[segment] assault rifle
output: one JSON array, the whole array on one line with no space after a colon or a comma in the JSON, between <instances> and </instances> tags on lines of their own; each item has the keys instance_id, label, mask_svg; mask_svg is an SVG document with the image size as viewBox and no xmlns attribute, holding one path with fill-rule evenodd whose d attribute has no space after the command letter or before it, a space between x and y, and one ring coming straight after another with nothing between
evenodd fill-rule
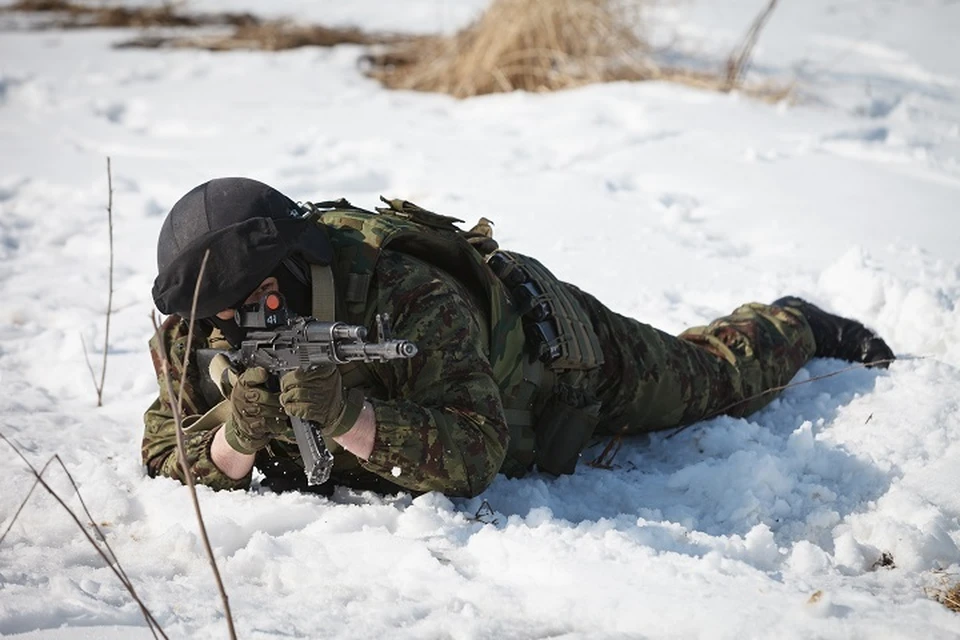
<instances>
[{"instance_id":1,"label":"assault rifle","mask_svg":"<svg viewBox=\"0 0 960 640\"><path fill-rule=\"evenodd\" d=\"M256 366L264 367L273 377L272 384L277 389L280 375L298 368L306 370L325 365L337 365L352 362L379 362L401 358L408 359L417 354L417 347L412 341L392 339L389 314L376 315L377 342L366 342L366 327L338 322L325 322L292 314L279 293L268 293L259 302L244 306L235 316L237 323L247 331L237 351L199 350L207 354L198 353L201 363L206 360L210 363L211 379L222 389L231 374ZM322 484L329 479L334 459L324 443L318 424L292 416L290 418L304 465L308 485ZM228 363L215 366L217 353L225 356Z\"/></svg>"}]
</instances>

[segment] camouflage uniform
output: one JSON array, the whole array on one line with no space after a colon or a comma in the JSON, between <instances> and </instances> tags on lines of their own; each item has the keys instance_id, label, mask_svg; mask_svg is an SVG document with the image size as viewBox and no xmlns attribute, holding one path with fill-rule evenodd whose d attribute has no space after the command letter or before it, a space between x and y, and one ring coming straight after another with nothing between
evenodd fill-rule
<instances>
[{"instance_id":1,"label":"camouflage uniform","mask_svg":"<svg viewBox=\"0 0 960 640\"><path fill-rule=\"evenodd\" d=\"M674 337L650 326L612 312L589 294L579 292L601 341L606 362L593 374L591 382L603 406L598 434L636 434L685 425L720 414L743 416L759 410L775 398L776 394L763 392L787 384L801 367L813 357L815 350L814 338L805 318L796 310L756 303L746 304L706 326L691 328Z\"/></svg>"},{"instance_id":2,"label":"camouflage uniform","mask_svg":"<svg viewBox=\"0 0 960 640\"><path fill-rule=\"evenodd\" d=\"M573 447L573 463L553 465L562 472L571 471L579 451L592 434L634 434L687 424L723 412L743 416L767 404L775 395L752 396L785 383L814 355L814 337L804 317L795 310L750 303L705 327L690 329L676 338L636 321L613 313L593 297L570 285L562 285L581 305L599 341L603 364L591 370L553 377L549 387L528 400L535 415L555 411L550 401L565 394L577 396L549 422L525 433L508 424L507 416L525 379L524 352L508 348L522 332L519 315L507 313L493 328L483 302L471 289L445 271L409 254L385 248L377 261L364 308L338 309L338 318L369 327L376 312L391 313L395 336L415 341L420 351L413 359L373 365L342 365L345 387L361 386L376 415L377 429L372 455L366 462L330 443L335 459L333 483L387 492L401 490L471 496L482 492L500 470L519 476L537 461L540 467L554 470L534 454L535 446L547 450L565 439L565 426L578 423L576 413L590 413L582 428L560 449ZM215 338L197 337L193 346L186 345L187 324L173 315L163 325L161 335L176 382L185 361L189 360L187 383L183 395L189 464L197 481L217 489L248 487L250 476L234 481L217 469L209 454L215 428L197 431L189 429L210 406L200 393L194 351ZM170 400L163 391L146 413L142 455L149 474L181 478ZM256 465L267 474L301 465L292 430L258 453ZM150 347L159 372L160 345L155 336ZM333 265L338 285L346 279L342 266Z\"/></svg>"}]
</instances>

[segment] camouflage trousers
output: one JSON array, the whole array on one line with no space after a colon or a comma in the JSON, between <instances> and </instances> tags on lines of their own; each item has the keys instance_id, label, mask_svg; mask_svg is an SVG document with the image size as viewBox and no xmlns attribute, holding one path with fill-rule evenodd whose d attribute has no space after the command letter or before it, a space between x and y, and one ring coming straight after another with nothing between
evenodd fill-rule
<instances>
[{"instance_id":1,"label":"camouflage trousers","mask_svg":"<svg viewBox=\"0 0 960 640\"><path fill-rule=\"evenodd\" d=\"M778 393L762 393L788 383L815 352L814 338L806 319L795 310L754 303L744 305L704 327L692 328L675 337L633 319L614 313L589 294L577 292L600 338L605 362L591 377L589 386L602 405L597 434L635 434L684 425L721 414L744 416L760 409L774 399Z\"/></svg>"}]
</instances>

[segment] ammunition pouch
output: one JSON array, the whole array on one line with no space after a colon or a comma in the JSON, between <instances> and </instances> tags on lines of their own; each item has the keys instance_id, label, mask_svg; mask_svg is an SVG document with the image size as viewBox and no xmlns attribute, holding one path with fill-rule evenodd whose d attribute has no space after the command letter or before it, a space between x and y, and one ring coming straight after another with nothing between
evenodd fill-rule
<instances>
[{"instance_id":1,"label":"ammunition pouch","mask_svg":"<svg viewBox=\"0 0 960 640\"><path fill-rule=\"evenodd\" d=\"M487 258L487 264L504 284L516 308L521 315L528 344L533 348L537 358L552 370L592 370L604 362L598 338L582 306L570 293L569 289L536 259L519 254L503 251L496 251Z\"/></svg>"},{"instance_id":2,"label":"ammunition pouch","mask_svg":"<svg viewBox=\"0 0 960 640\"><path fill-rule=\"evenodd\" d=\"M503 283L522 318L530 360L524 367L524 379L536 381L543 399L534 424L511 428L511 443L505 473L518 476L533 463L542 471L558 475L573 473L582 450L587 444L599 421L600 403L587 392L585 387L589 377L603 362L601 346L584 308L572 294L569 286L562 283L538 261L528 256L497 250L487 258L487 264Z\"/></svg>"}]
</instances>

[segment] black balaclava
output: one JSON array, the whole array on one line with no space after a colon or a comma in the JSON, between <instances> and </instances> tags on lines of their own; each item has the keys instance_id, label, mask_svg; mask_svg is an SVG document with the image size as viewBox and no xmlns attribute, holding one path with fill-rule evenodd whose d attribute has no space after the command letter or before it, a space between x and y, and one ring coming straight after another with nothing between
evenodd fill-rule
<instances>
[{"instance_id":1,"label":"black balaclava","mask_svg":"<svg viewBox=\"0 0 960 640\"><path fill-rule=\"evenodd\" d=\"M197 302L196 318L207 318L242 301L267 277L277 271L287 281L286 272L296 279L289 267L277 268L286 260L327 265L332 257L332 248L322 226L304 218L298 205L275 189L257 181L244 178L219 178L197 186L181 198L173 207L162 225L158 242L158 274L153 289L154 302L162 313L189 316L193 295L204 253L210 251ZM303 306L297 289L290 289L297 307Z\"/></svg>"}]
</instances>

